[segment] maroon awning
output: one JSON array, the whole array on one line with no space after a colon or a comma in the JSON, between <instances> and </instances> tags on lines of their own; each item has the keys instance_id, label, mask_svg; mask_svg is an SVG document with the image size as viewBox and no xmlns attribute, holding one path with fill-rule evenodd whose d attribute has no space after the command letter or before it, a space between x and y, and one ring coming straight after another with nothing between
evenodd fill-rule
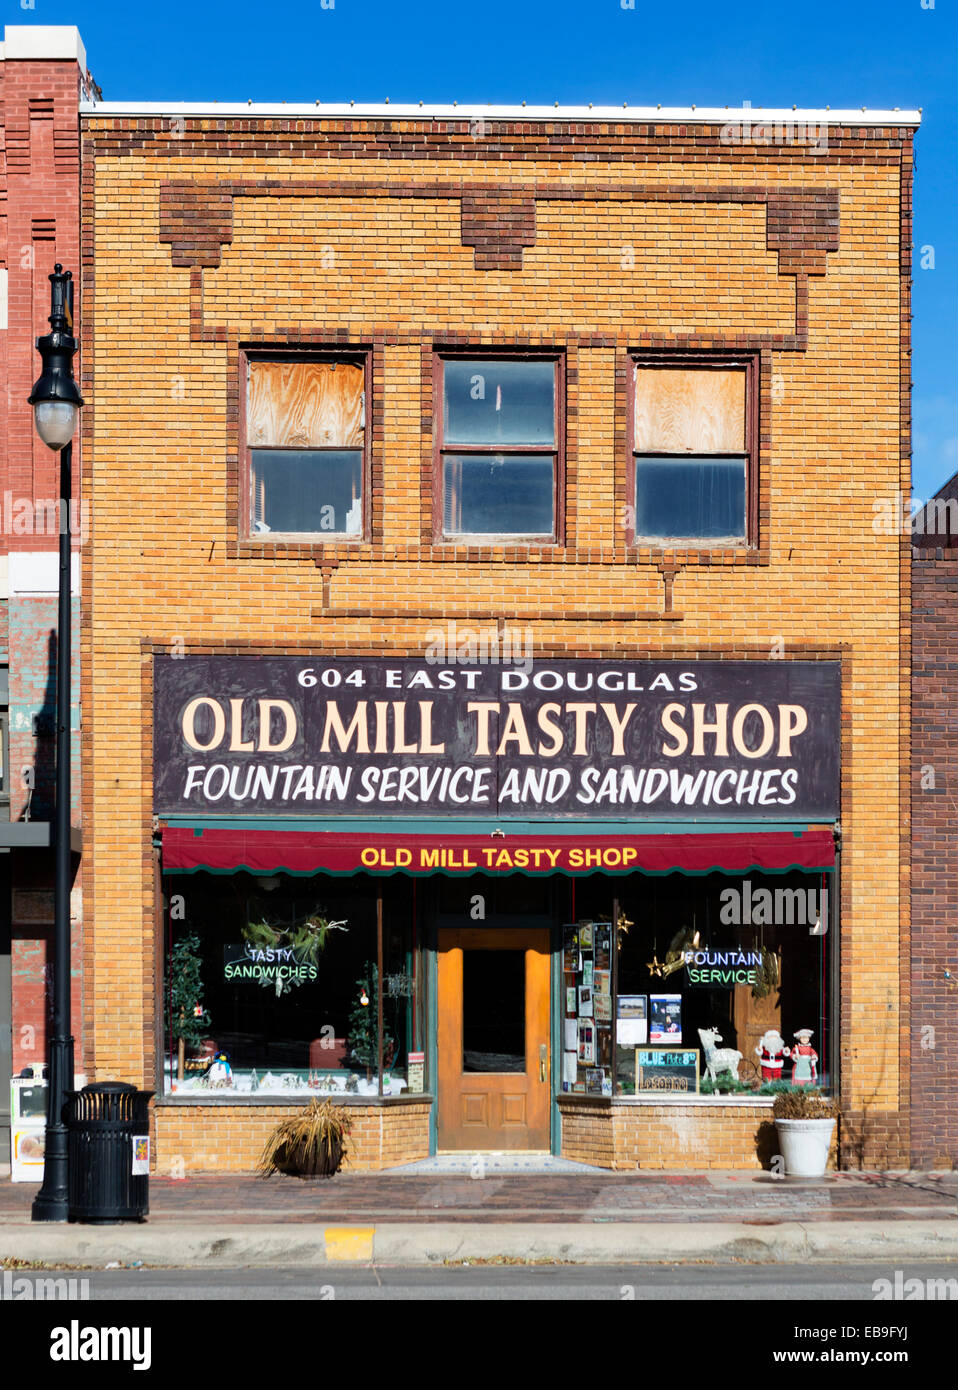
<instances>
[{"instance_id":1,"label":"maroon awning","mask_svg":"<svg viewBox=\"0 0 958 1390\"><path fill-rule=\"evenodd\" d=\"M807 870L826 870L835 866L834 838L829 830L634 834L557 833L546 829L540 834L477 833L432 834L220 828L167 827L162 831L163 870L310 874L403 873L415 875L489 873L568 874L644 872L648 874Z\"/></svg>"}]
</instances>

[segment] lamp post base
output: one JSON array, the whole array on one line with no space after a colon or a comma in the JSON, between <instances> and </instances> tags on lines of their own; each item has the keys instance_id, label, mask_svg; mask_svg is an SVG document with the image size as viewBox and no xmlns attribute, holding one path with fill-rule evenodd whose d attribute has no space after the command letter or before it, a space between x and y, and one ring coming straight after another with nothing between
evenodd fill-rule
<instances>
[{"instance_id":1,"label":"lamp post base","mask_svg":"<svg viewBox=\"0 0 958 1390\"><path fill-rule=\"evenodd\" d=\"M68 1218L68 1137L66 1127L62 1125L47 1128L43 1180L41 1187L32 1204L31 1221L66 1222Z\"/></svg>"},{"instance_id":2,"label":"lamp post base","mask_svg":"<svg viewBox=\"0 0 958 1390\"><path fill-rule=\"evenodd\" d=\"M49 1087L43 1181L32 1205L31 1220L38 1222L66 1222L68 1218L69 1192L69 1163L68 1130L62 1116L68 1092L74 1086L74 1039L60 1036L50 1039Z\"/></svg>"}]
</instances>

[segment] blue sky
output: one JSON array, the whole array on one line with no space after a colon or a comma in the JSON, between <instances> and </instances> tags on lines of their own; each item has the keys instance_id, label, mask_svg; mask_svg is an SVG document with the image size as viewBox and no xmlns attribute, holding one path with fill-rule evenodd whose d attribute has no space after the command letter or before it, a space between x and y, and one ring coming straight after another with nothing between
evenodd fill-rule
<instances>
[{"instance_id":1,"label":"blue sky","mask_svg":"<svg viewBox=\"0 0 958 1390\"><path fill-rule=\"evenodd\" d=\"M692 0L633 0L554 0L273 0L179 0L131 5L128 0L5 0L0 10L5 24L77 24L85 42L90 68L108 100L348 100L606 103L842 107L923 107L924 120L917 138L914 308L914 493L927 498L958 469L958 408L952 328L958 306L958 152L958 25L954 0L812 0L803 4L721 4Z\"/></svg>"}]
</instances>

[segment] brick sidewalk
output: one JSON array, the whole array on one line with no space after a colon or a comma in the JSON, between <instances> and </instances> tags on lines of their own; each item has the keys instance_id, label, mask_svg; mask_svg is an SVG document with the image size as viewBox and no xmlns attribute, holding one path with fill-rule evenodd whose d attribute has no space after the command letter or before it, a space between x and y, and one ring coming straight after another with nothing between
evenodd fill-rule
<instances>
[{"instance_id":1,"label":"brick sidewalk","mask_svg":"<svg viewBox=\"0 0 958 1390\"><path fill-rule=\"evenodd\" d=\"M265 1180L251 1176L200 1176L179 1180L152 1178L150 1184L150 1222L215 1222L232 1224L336 1222L480 1221L491 1222L670 1222L725 1221L764 1225L786 1222L958 1219L958 1173L838 1173L818 1182L776 1180L766 1173L617 1174L599 1171L595 1174L507 1176L479 1178L376 1174L341 1174L329 1180L306 1181L278 1176ZM0 1223L27 1221L36 1186L0 1180Z\"/></svg>"}]
</instances>

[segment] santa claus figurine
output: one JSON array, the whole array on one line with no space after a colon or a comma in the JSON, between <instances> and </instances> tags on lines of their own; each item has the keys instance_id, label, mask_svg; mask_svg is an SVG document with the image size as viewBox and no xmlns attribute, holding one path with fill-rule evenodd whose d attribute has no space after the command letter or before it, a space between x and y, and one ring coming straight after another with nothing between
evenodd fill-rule
<instances>
[{"instance_id":1,"label":"santa claus figurine","mask_svg":"<svg viewBox=\"0 0 958 1390\"><path fill-rule=\"evenodd\" d=\"M777 1029L769 1029L763 1035L755 1051L761 1062L761 1075L763 1082L780 1081L785 1057L789 1056L789 1049L785 1046L784 1041Z\"/></svg>"},{"instance_id":2,"label":"santa claus figurine","mask_svg":"<svg viewBox=\"0 0 958 1390\"><path fill-rule=\"evenodd\" d=\"M792 1086L804 1086L817 1083L817 1067L818 1055L810 1044L812 1029L800 1029L793 1034L798 1044L791 1049L792 1069Z\"/></svg>"}]
</instances>

